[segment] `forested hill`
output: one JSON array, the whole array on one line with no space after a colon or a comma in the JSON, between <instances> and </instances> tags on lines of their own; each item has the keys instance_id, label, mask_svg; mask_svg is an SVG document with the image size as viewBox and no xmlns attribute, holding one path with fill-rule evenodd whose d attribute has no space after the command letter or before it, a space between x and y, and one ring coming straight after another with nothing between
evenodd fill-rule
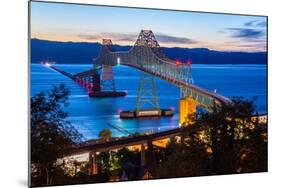
<instances>
[{"instance_id":1,"label":"forested hill","mask_svg":"<svg viewBox=\"0 0 281 188\"><path fill-rule=\"evenodd\" d=\"M87 64L92 63L92 59L97 57L101 47L100 43L73 42L60 42L43 40L35 39L31 39L31 63L38 63L43 60L55 61L61 64ZM194 64L267 64L267 52L255 52L251 53L243 52L227 52L210 50L206 48L170 48L162 47L163 52L170 58L176 60L185 61L190 58ZM114 51L123 51L127 50L131 48L131 46L127 46L113 45Z\"/></svg>"}]
</instances>

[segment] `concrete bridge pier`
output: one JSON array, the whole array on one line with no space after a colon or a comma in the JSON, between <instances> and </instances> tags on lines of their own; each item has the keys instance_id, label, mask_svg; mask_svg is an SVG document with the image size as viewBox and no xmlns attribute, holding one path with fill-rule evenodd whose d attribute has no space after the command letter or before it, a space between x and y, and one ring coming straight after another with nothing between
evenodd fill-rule
<instances>
[{"instance_id":1,"label":"concrete bridge pier","mask_svg":"<svg viewBox=\"0 0 281 188\"><path fill-rule=\"evenodd\" d=\"M141 166L145 167L150 170L152 169L153 163L153 147L152 140L148 140L146 144L142 144L141 147ZM147 148L145 147L146 145L147 147Z\"/></svg>"},{"instance_id":2,"label":"concrete bridge pier","mask_svg":"<svg viewBox=\"0 0 281 188\"><path fill-rule=\"evenodd\" d=\"M195 100L194 99L189 97L184 97L186 98L181 98L179 102L179 122L180 126L186 126L191 123L192 123L193 120L192 115L196 113L196 108L197 104Z\"/></svg>"},{"instance_id":3,"label":"concrete bridge pier","mask_svg":"<svg viewBox=\"0 0 281 188\"><path fill-rule=\"evenodd\" d=\"M92 81L93 85L92 90L92 92L100 92L101 91L100 76L99 74L93 74Z\"/></svg>"},{"instance_id":4,"label":"concrete bridge pier","mask_svg":"<svg viewBox=\"0 0 281 188\"><path fill-rule=\"evenodd\" d=\"M116 91L114 80L114 78L112 70L112 66L108 65L103 65L101 69L101 74L96 71L91 75L91 81L88 81L88 84L84 85L91 89L88 92L89 96L92 97L114 97L125 96L126 94L126 92L120 91Z\"/></svg>"},{"instance_id":5,"label":"concrete bridge pier","mask_svg":"<svg viewBox=\"0 0 281 188\"><path fill-rule=\"evenodd\" d=\"M91 151L90 153L89 151L89 175L93 175L98 174L97 158L97 156L95 151Z\"/></svg>"},{"instance_id":6,"label":"concrete bridge pier","mask_svg":"<svg viewBox=\"0 0 281 188\"><path fill-rule=\"evenodd\" d=\"M154 168L154 164L153 161L154 163L153 156L153 147L152 140L148 140L147 143L147 148L146 161L146 165L147 169L151 172Z\"/></svg>"},{"instance_id":7,"label":"concrete bridge pier","mask_svg":"<svg viewBox=\"0 0 281 188\"><path fill-rule=\"evenodd\" d=\"M146 165L145 154L145 146L143 143L141 146L141 166L145 166Z\"/></svg>"}]
</instances>

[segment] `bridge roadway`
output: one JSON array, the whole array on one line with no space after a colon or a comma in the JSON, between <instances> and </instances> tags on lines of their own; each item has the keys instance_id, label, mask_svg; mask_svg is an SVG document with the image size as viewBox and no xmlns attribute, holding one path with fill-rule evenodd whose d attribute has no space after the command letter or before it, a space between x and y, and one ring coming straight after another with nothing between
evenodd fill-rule
<instances>
[{"instance_id":1,"label":"bridge roadway","mask_svg":"<svg viewBox=\"0 0 281 188\"><path fill-rule=\"evenodd\" d=\"M98 152L108 151L116 149L120 149L126 147L138 145L147 144L147 143L173 137L178 135L182 132L182 128L177 128L170 130L156 133L148 135L144 135L135 137L128 138L112 141L100 143L88 144L72 148L65 153L68 155L85 153L93 151Z\"/></svg>"},{"instance_id":2,"label":"bridge roadway","mask_svg":"<svg viewBox=\"0 0 281 188\"><path fill-rule=\"evenodd\" d=\"M69 78L73 80L75 80L75 77L71 74L60 69L54 66L50 65L48 65L48 67L62 74L63 75L64 75Z\"/></svg>"}]
</instances>

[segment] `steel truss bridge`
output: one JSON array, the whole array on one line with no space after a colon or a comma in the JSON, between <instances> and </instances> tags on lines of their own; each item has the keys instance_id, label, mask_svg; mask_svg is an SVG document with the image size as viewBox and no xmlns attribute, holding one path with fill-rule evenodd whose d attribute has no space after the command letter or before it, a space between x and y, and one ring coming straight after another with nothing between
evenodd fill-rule
<instances>
[{"instance_id":1,"label":"steel truss bridge","mask_svg":"<svg viewBox=\"0 0 281 188\"><path fill-rule=\"evenodd\" d=\"M179 105L179 124L181 125L188 124L188 115L196 112L196 106L200 106L209 111L211 110L213 105L223 105L229 103L229 99L216 93L207 90L193 84L193 80L189 63L183 63L169 59L162 51L156 38L151 30L141 30L141 31L133 47L127 51L114 51L111 39L103 39L102 43L102 47L98 56L94 61L93 65L93 69L74 75L75 80L90 88L90 92L96 92L110 90L116 92L112 67L119 64L129 66L136 69L141 70L143 74L140 79L140 83L138 91L138 95L136 103L136 110L149 109L159 109L158 99L156 92L156 86L154 78L157 77L170 83L180 88Z\"/></svg>"},{"instance_id":2,"label":"steel truss bridge","mask_svg":"<svg viewBox=\"0 0 281 188\"><path fill-rule=\"evenodd\" d=\"M88 89L89 95L100 96L100 94L107 97L114 96L120 96L116 90L112 68L118 64L128 66L140 70L142 73L140 80L138 91L138 95L136 103L136 111L148 109L159 110L158 98L156 92L155 76L180 88L179 99L179 122L180 126L187 126L190 122L190 114L196 113L196 107L199 106L209 111L212 110L213 105L226 105L231 101L225 97L195 85L192 78L190 63L183 63L169 59L162 51L159 44L151 30L141 30L141 31L133 47L127 51L115 51L111 39L103 39L102 43L102 47L98 56L94 61L92 69L73 75L52 66L50 67L75 81ZM98 174L97 161L97 156L98 152L117 150L124 147L141 145L141 165L148 168L152 162L153 158L152 151L153 146L161 145L162 141L181 134L182 127L150 135L144 135L139 137L102 143L91 143L71 149L69 155L83 153L88 153L89 157L89 175ZM149 151L146 156L145 150Z\"/></svg>"}]
</instances>

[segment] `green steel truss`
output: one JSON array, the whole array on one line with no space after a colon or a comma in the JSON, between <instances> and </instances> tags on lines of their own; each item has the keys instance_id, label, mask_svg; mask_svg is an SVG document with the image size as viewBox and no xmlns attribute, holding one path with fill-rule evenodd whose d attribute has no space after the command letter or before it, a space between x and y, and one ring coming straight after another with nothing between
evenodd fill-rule
<instances>
[{"instance_id":1,"label":"green steel truss","mask_svg":"<svg viewBox=\"0 0 281 188\"><path fill-rule=\"evenodd\" d=\"M99 56L95 59L94 64L95 66L104 65L108 65L113 66L117 65L117 59L119 59L121 64L133 67L164 80L180 88L180 97L190 97L197 101L199 105L207 109L211 109L214 103L219 104L219 105L229 103L229 99L215 93L206 90L193 84L191 72L190 68L187 64L183 63L179 63L166 57L166 56L162 51L154 35L151 30L142 30L139 35L137 40L134 46L128 51L116 52L112 52L110 46L112 43L110 39L107 39L105 44L103 45Z\"/></svg>"},{"instance_id":2,"label":"green steel truss","mask_svg":"<svg viewBox=\"0 0 281 188\"><path fill-rule=\"evenodd\" d=\"M139 84L137 100L136 105L136 110L142 110L147 109L160 110L158 101L158 97L156 93L156 86L154 76L146 73L143 73L141 78L140 79L140 84Z\"/></svg>"}]
</instances>

